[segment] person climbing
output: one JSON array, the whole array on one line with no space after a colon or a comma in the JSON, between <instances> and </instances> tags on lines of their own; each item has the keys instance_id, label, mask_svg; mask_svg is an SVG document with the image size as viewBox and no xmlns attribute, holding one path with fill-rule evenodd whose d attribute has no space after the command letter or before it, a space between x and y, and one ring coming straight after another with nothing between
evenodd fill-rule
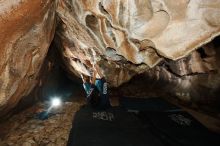
<instances>
[{"instance_id":1,"label":"person climbing","mask_svg":"<svg viewBox=\"0 0 220 146\"><path fill-rule=\"evenodd\" d=\"M82 80L83 82L83 86L86 93L86 97L87 103L91 105L93 108L102 109L106 109L111 107L111 105L108 97L107 90L107 83L100 69L97 64L94 64L93 67L93 71L92 76L89 81L89 77L82 74L81 75Z\"/></svg>"}]
</instances>

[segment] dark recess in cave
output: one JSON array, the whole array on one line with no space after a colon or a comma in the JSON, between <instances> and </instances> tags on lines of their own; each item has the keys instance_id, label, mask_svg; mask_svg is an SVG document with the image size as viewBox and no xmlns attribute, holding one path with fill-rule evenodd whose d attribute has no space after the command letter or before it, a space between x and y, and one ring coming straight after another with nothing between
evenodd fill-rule
<instances>
[{"instance_id":1,"label":"dark recess in cave","mask_svg":"<svg viewBox=\"0 0 220 146\"><path fill-rule=\"evenodd\" d=\"M13 114L16 114L25 109L32 106L38 101L43 101L41 102L48 101L54 97L59 97L64 101L71 101L75 98L81 97L83 93L84 94L82 85L81 80L75 76L71 76L71 79L68 74L68 73L65 69L65 65L64 65L58 49L54 44L53 41L52 43L42 66L40 72L38 79L41 80L40 83L33 90L28 96L22 98L22 99L15 108Z\"/></svg>"}]
</instances>

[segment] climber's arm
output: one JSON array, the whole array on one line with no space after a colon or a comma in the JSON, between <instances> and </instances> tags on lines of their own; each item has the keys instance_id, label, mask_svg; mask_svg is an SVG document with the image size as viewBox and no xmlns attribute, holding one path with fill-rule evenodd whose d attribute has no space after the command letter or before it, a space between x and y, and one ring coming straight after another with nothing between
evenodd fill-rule
<instances>
[{"instance_id":1,"label":"climber's arm","mask_svg":"<svg viewBox=\"0 0 220 146\"><path fill-rule=\"evenodd\" d=\"M104 76L102 72L97 64L94 64L94 71L95 69L100 77L101 78L105 77Z\"/></svg>"},{"instance_id":2,"label":"climber's arm","mask_svg":"<svg viewBox=\"0 0 220 146\"><path fill-rule=\"evenodd\" d=\"M85 83L87 82L84 75L82 74L80 74L81 78L84 84Z\"/></svg>"},{"instance_id":3,"label":"climber's arm","mask_svg":"<svg viewBox=\"0 0 220 146\"><path fill-rule=\"evenodd\" d=\"M95 69L93 72L92 80L91 78L90 83L94 85L96 80L97 71Z\"/></svg>"}]
</instances>

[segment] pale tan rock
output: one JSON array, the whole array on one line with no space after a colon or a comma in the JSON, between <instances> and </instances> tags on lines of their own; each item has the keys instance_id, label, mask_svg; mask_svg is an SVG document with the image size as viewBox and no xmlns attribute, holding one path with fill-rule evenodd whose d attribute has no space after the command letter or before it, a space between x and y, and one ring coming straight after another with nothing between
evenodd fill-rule
<instances>
[{"instance_id":1,"label":"pale tan rock","mask_svg":"<svg viewBox=\"0 0 220 146\"><path fill-rule=\"evenodd\" d=\"M56 146L56 144L54 143L50 143L45 146Z\"/></svg>"},{"instance_id":2,"label":"pale tan rock","mask_svg":"<svg viewBox=\"0 0 220 146\"><path fill-rule=\"evenodd\" d=\"M32 139L30 139L28 140L21 145L24 146L36 146L35 140L34 142Z\"/></svg>"},{"instance_id":3,"label":"pale tan rock","mask_svg":"<svg viewBox=\"0 0 220 146\"><path fill-rule=\"evenodd\" d=\"M193 101L192 107L200 106L200 108L206 110L196 103L206 103L211 107L215 107L218 100L214 95L218 93L220 80L219 75L219 49L215 45L211 43L204 45L220 34L220 0L178 0L178 3L174 0L74 0L71 1L65 0L56 1L52 0L37 0L33 1L29 0L8 0L6 1L0 1L0 108L0 116L15 106L23 96L28 95L37 83L37 76L47 52L53 36L55 27L55 12L57 15L57 28L54 41L56 49L59 49L67 71L72 75L81 73L90 76L92 69L92 64L97 63L100 67L106 78L110 86L117 87L128 81L137 74L145 73L146 77L154 80L151 83L141 80L141 84L138 84L137 88L143 85L145 89L151 89L155 81L160 83L156 85L157 90L163 88L166 93L172 91L177 99L188 104ZM26 126L14 125L13 128L18 127L19 131L8 138L12 140L11 145L15 144L14 141L19 138L21 132L26 131L31 134L40 134L36 137L40 145L51 143L48 139L43 139L47 134L57 131L56 121L65 120L65 127L58 127L66 133L71 123L67 118L72 115L67 114L67 117L57 115L53 117L48 121L44 122L29 121ZM203 89L207 90L207 96L201 96ZM34 126L40 123L43 123L46 128ZM25 142L27 138L26 134L20 142ZM202 53L195 49L202 46ZM137 90L139 95L143 95L143 91ZM27 123L21 118L16 121ZM48 70L50 70L52 65L48 64ZM145 87L147 83L151 85L149 88ZM212 102L208 99L211 95ZM153 95L161 94L157 92ZM57 132L54 137L59 135ZM131 93L132 90L126 92ZM208 91L210 88L212 92Z\"/></svg>"},{"instance_id":4,"label":"pale tan rock","mask_svg":"<svg viewBox=\"0 0 220 146\"><path fill-rule=\"evenodd\" d=\"M57 32L56 40L57 44L63 53L63 59L69 71L75 74L82 73L90 75L86 60L91 63L99 62L103 72L106 76L108 82L113 86L118 86L129 80L135 75L143 72L153 67L163 60L164 57L174 60L177 60L187 56L196 49L210 41L215 37L220 34L220 26L218 21L220 20L219 10L220 0L211 1L197 0L181 0L177 2L174 0L140 0L136 1L130 0L120 0L116 1L110 0L96 0L92 1L86 0L73 0L72 2L64 1L59 1L57 12L60 19L59 28ZM205 72L213 67L209 64L201 66L198 64L192 67L192 72ZM146 67L139 67L140 64L144 64ZM114 71L114 77L110 75ZM182 66L183 70L187 67ZM188 74L183 72L180 74ZM191 61L200 61L194 60Z\"/></svg>"},{"instance_id":5,"label":"pale tan rock","mask_svg":"<svg viewBox=\"0 0 220 146\"><path fill-rule=\"evenodd\" d=\"M8 110L13 107L18 103L22 96L28 95L33 88L37 82L36 78L44 59L46 55L50 44L52 40L55 28L55 17L56 1L52 0L47 0L43 1L39 0L32 1L32 0L9 0L5 1L0 1L0 57L0 110L5 110L1 114L6 112Z\"/></svg>"}]
</instances>

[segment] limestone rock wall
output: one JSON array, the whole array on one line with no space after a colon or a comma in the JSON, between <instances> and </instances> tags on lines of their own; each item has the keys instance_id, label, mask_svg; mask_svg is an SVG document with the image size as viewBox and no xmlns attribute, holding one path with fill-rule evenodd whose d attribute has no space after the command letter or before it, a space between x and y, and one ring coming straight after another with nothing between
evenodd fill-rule
<instances>
[{"instance_id":1,"label":"limestone rock wall","mask_svg":"<svg viewBox=\"0 0 220 146\"><path fill-rule=\"evenodd\" d=\"M119 87L121 97L123 95L145 97L169 97L169 100L186 108L200 113L211 117L196 117L208 127L213 130L220 131L219 122L219 99L218 97L220 89L219 58L220 58L219 45L215 42L219 42L219 38L211 41L220 34L220 0L206 1L208 0L178 0L178 2L173 0L103 0L72 0L70 1L60 1L57 10L59 21L55 37L55 41L63 57L63 60L70 73L78 75L80 72L90 76L91 64L96 62L100 65L110 86ZM210 121L214 123L204 123L204 119ZM126 82L128 83L121 85Z\"/></svg>"},{"instance_id":2,"label":"limestone rock wall","mask_svg":"<svg viewBox=\"0 0 220 146\"><path fill-rule=\"evenodd\" d=\"M0 1L0 106L1 114L4 113L15 106L23 96L27 95L33 88L37 82L36 78L46 55L50 44L53 38L54 33L55 29L55 17L56 1L52 0L33 0L9 0L5 1Z\"/></svg>"},{"instance_id":3,"label":"limestone rock wall","mask_svg":"<svg viewBox=\"0 0 220 146\"><path fill-rule=\"evenodd\" d=\"M66 64L69 69L89 75L89 71L85 68L87 59L90 63L102 61L101 66L106 75L106 77L112 86L118 86L132 78L136 74L142 73L148 69L153 67L161 62L166 58L173 60L177 60L187 56L193 51L204 44L210 41L220 33L220 9L220 0L209 1L203 0L180 0L177 2L173 0L112 0L73 0L69 1L60 1L57 11L60 22L57 32L57 41L63 53ZM110 75L114 72L114 76Z\"/></svg>"},{"instance_id":4,"label":"limestone rock wall","mask_svg":"<svg viewBox=\"0 0 220 146\"><path fill-rule=\"evenodd\" d=\"M166 59L159 65L149 70L142 74L135 77L129 82L123 85L119 88L120 92L120 96L149 97L160 97L164 98L173 103L181 106L195 117L210 129L214 131L220 132L220 118L219 114L220 110L220 97L219 99L220 91L220 37L217 37L211 42L203 46L197 50L192 52L189 56L183 58L176 61Z\"/></svg>"},{"instance_id":5,"label":"limestone rock wall","mask_svg":"<svg viewBox=\"0 0 220 146\"><path fill-rule=\"evenodd\" d=\"M70 75L79 75L80 72L89 76L92 69L91 66L96 61L101 68L110 86L117 87L128 81L135 76L142 73L147 80L141 79L141 84L136 85L138 91L142 85L144 90L139 90L144 94L149 89L158 89L158 95L161 91L173 95L182 101L186 101L188 107L198 106L204 111L209 112L213 112L208 109L215 109L218 99L216 95L219 93L219 53L218 45L209 42L220 34L220 0L178 0L178 2L173 0L43 0L12 0L0 1L0 112L4 113L14 107L20 100L24 96L30 93L38 81L37 77L53 38L56 46L59 50L66 69ZM208 105L201 107L203 103ZM56 32L54 38L55 26Z\"/></svg>"}]
</instances>

